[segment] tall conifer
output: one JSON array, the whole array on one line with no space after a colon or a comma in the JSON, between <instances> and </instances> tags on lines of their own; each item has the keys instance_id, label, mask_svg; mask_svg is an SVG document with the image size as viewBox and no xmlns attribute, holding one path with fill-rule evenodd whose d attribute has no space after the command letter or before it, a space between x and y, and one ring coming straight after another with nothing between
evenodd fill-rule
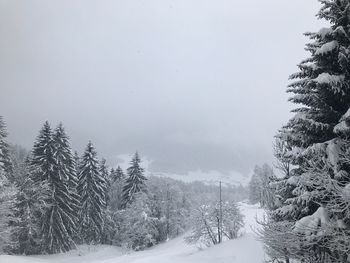
<instances>
[{"instance_id":1,"label":"tall conifer","mask_svg":"<svg viewBox=\"0 0 350 263\"><path fill-rule=\"evenodd\" d=\"M105 201L106 181L104 177L100 174L99 165L97 158L97 154L91 142L89 142L84 153L80 163L80 169L78 184L78 194L80 198L81 207L80 212L80 222L79 224L81 241L84 243L97 243L101 242L104 224L103 219L103 212L106 205Z\"/></svg>"}]
</instances>

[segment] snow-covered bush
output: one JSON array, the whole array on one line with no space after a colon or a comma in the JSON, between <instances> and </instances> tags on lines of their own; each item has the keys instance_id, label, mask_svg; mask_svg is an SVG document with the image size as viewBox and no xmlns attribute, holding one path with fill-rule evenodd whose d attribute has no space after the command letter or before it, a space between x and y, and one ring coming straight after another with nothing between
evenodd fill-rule
<instances>
[{"instance_id":1,"label":"snow-covered bush","mask_svg":"<svg viewBox=\"0 0 350 263\"><path fill-rule=\"evenodd\" d=\"M128 205L126 209L121 211L119 219L120 219L119 227L120 227L116 237L121 244L122 245L134 250L142 250L148 247L155 245L159 234L157 230L156 226L158 219L152 216L148 201L147 195L143 193L139 193L134 195L134 201Z\"/></svg>"},{"instance_id":2,"label":"snow-covered bush","mask_svg":"<svg viewBox=\"0 0 350 263\"><path fill-rule=\"evenodd\" d=\"M222 204L222 215L220 212L220 204L206 205L202 205L195 210L192 217L192 225L193 223L191 234L185 237L186 242L191 243L196 243L202 245L208 246L215 245L219 243L224 239L233 239L238 237L239 230L244 226L243 217L239 209L235 203L226 202Z\"/></svg>"}]
</instances>

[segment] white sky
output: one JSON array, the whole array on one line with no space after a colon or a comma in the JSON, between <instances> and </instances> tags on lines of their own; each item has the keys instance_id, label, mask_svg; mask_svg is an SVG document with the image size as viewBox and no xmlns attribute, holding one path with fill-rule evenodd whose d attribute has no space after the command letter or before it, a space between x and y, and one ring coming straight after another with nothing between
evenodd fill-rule
<instances>
[{"instance_id":1,"label":"white sky","mask_svg":"<svg viewBox=\"0 0 350 263\"><path fill-rule=\"evenodd\" d=\"M194 171L215 171L226 173L234 171L247 174L255 164L272 161L271 146L273 138L279 128L289 119L291 106L287 101L288 96L285 92L289 74L297 71L296 64L306 57L303 45L308 41L301 33L320 29L322 23L314 18L320 4L315 0L252 0L248 1L224 0L94 0L72 0L38 1L0 0L0 112L7 122L11 141L30 148L43 122L48 119L53 126L62 120L71 138L73 147L81 152L89 139L95 143L98 153L114 163L118 155L131 153L137 150L151 161L150 168L154 172L187 173Z\"/></svg>"}]
</instances>

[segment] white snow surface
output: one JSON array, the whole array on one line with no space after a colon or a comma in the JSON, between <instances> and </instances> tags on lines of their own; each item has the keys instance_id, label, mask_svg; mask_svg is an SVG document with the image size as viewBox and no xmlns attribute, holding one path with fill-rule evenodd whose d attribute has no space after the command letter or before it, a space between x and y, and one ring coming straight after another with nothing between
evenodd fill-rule
<instances>
[{"instance_id":1,"label":"white snow surface","mask_svg":"<svg viewBox=\"0 0 350 263\"><path fill-rule=\"evenodd\" d=\"M305 217L296 222L294 229L294 231L298 233L302 233L308 235L310 235L316 231L321 227L322 227L329 222L328 211L323 207L319 207L317 211L313 214Z\"/></svg>"},{"instance_id":2,"label":"white snow surface","mask_svg":"<svg viewBox=\"0 0 350 263\"><path fill-rule=\"evenodd\" d=\"M313 80L321 84L328 84L335 85L343 81L344 81L345 77L344 75L332 75L328 73L321 73L318 77Z\"/></svg>"},{"instance_id":3,"label":"white snow surface","mask_svg":"<svg viewBox=\"0 0 350 263\"><path fill-rule=\"evenodd\" d=\"M347 112L344 114L340 120L339 124L337 124L334 128L334 132L337 133L342 133L346 134L350 129L350 126L348 124L350 117L350 107Z\"/></svg>"},{"instance_id":4,"label":"white snow surface","mask_svg":"<svg viewBox=\"0 0 350 263\"><path fill-rule=\"evenodd\" d=\"M80 246L78 250L74 250L64 254L33 256L18 256L0 255L0 263L76 263L80 262L89 263L182 263L211 263L215 262L222 263L260 263L265 260L265 256L262 245L256 238L253 229L257 227L256 218L261 218L265 212L256 205L249 205L245 203L240 203L241 210L245 217L245 228L241 237L235 240L227 241L219 245L204 249L199 249L194 245L189 245L184 242L183 236L174 239L144 251L136 252L129 252L117 247L111 246Z\"/></svg>"},{"instance_id":5,"label":"white snow surface","mask_svg":"<svg viewBox=\"0 0 350 263\"><path fill-rule=\"evenodd\" d=\"M327 28L323 27L325 28L321 28L317 34L323 38L326 38L324 37L332 33L334 31L330 28Z\"/></svg>"},{"instance_id":6,"label":"white snow surface","mask_svg":"<svg viewBox=\"0 0 350 263\"><path fill-rule=\"evenodd\" d=\"M336 40L326 43L320 47L320 48L316 50L315 54L318 55L320 55L328 53L332 51L337 48L338 48L339 44L338 45L338 41L334 41Z\"/></svg>"}]
</instances>

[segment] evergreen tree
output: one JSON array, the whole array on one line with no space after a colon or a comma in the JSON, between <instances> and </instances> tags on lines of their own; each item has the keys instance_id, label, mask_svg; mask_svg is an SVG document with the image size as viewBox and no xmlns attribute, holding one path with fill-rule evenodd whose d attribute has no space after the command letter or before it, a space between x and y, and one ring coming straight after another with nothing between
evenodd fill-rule
<instances>
[{"instance_id":1,"label":"evergreen tree","mask_svg":"<svg viewBox=\"0 0 350 263\"><path fill-rule=\"evenodd\" d=\"M348 236L350 218L344 209L344 191L350 180L349 158L340 158L348 153L349 143L349 125L348 111L350 107L350 4L348 0L320 0L322 7L318 14L318 18L327 20L330 24L330 28L323 28L319 32L305 34L313 41L305 48L311 53L310 57L299 64L299 72L290 77L294 81L289 87L288 92L293 94L290 100L301 106L294 110L295 115L282 130L279 136L286 145L286 151L278 157L280 163L286 161L291 165L289 171L276 184L276 192L281 202L276 210L271 211L271 227L275 224L276 228L265 232L267 236L272 236L271 231L288 231L280 226L291 225L287 222L294 222L296 239L299 243L297 253L289 248L276 249L275 242L270 248L276 258L284 259L289 261L289 256L306 261L317 262L344 262L347 252L336 247L345 247L349 245L349 238L339 238ZM348 222L343 224L338 222Z\"/></svg>"},{"instance_id":2,"label":"evergreen tree","mask_svg":"<svg viewBox=\"0 0 350 263\"><path fill-rule=\"evenodd\" d=\"M0 170L0 253L3 252L4 248L9 244L10 240L10 235L12 226L10 224L13 219L13 199L16 193L16 189L7 179Z\"/></svg>"},{"instance_id":3,"label":"evergreen tree","mask_svg":"<svg viewBox=\"0 0 350 263\"><path fill-rule=\"evenodd\" d=\"M11 182L13 182L13 174L11 158L10 157L9 146L6 140L8 135L5 122L2 116L0 116L0 169L1 169L4 176Z\"/></svg>"},{"instance_id":4,"label":"evergreen tree","mask_svg":"<svg viewBox=\"0 0 350 263\"><path fill-rule=\"evenodd\" d=\"M40 183L44 181L48 181L50 185L52 177L53 179L53 174L55 169L55 165L54 152L55 152L53 138L53 133L49 123L46 121L40 131L32 150L31 157L31 164L33 173L32 178L35 183Z\"/></svg>"},{"instance_id":5,"label":"evergreen tree","mask_svg":"<svg viewBox=\"0 0 350 263\"><path fill-rule=\"evenodd\" d=\"M130 163L131 165L127 170L127 178L125 184L123 188L123 205L125 208L128 204L132 202L134 198L134 195L139 192L145 192L146 190L145 181L148 179L142 174L144 173L144 169L140 166L141 160L137 152L136 152Z\"/></svg>"},{"instance_id":6,"label":"evergreen tree","mask_svg":"<svg viewBox=\"0 0 350 263\"><path fill-rule=\"evenodd\" d=\"M349 18L347 14L350 5L347 0L327 1L322 1L322 8L317 17L327 19L331 24L331 28L324 28L316 33L306 33L314 41L307 45L307 50L311 53L311 57L303 61L299 66L300 71L290 77L296 81L291 84L288 91L295 94L290 100L302 106L294 110L296 114L288 123L283 131L283 136L293 148L291 159L296 168L292 172L292 176L301 177L310 169L307 161L315 152L308 149L329 141L338 137L334 130L339 121L345 114L350 106L350 43ZM303 184L296 184L293 191L295 198L288 199L288 209L279 210L279 214L292 220L296 220L313 213L318 209L321 200L313 200L309 192L313 190ZM346 176L339 176L338 181L348 180ZM300 179L299 183L305 181Z\"/></svg>"},{"instance_id":7,"label":"evergreen tree","mask_svg":"<svg viewBox=\"0 0 350 263\"><path fill-rule=\"evenodd\" d=\"M81 208L80 213L80 222L79 224L81 241L84 243L100 243L104 225L103 218L103 212L106 205L105 202L106 180L100 173L99 166L97 158L97 154L91 142L89 142L80 163L80 169L78 185L78 194L80 197Z\"/></svg>"},{"instance_id":8,"label":"evergreen tree","mask_svg":"<svg viewBox=\"0 0 350 263\"><path fill-rule=\"evenodd\" d=\"M70 201L72 202L71 206L76 207L79 203L79 198L77 195L77 191L78 179L77 172L76 155L73 156L69 141L69 138L66 133L62 123L60 123L55 130L53 137L55 149L55 153L56 171L64 180L66 185L68 185L69 191Z\"/></svg>"},{"instance_id":9,"label":"evergreen tree","mask_svg":"<svg viewBox=\"0 0 350 263\"><path fill-rule=\"evenodd\" d=\"M117 181L123 180L125 177L125 175L121 167L119 166L118 165L117 169L111 168L109 175L109 180L111 185L112 184Z\"/></svg>"},{"instance_id":10,"label":"evergreen tree","mask_svg":"<svg viewBox=\"0 0 350 263\"><path fill-rule=\"evenodd\" d=\"M41 246L42 242L41 237L41 220L46 210L46 199L49 194L49 187L46 181L42 182L40 185L32 181L31 174L34 172L29 169L31 168L29 159L28 157L19 174L24 179L18 182L18 191L15 197L15 203L13 228L11 234L11 244L8 249L11 253L28 255L41 253Z\"/></svg>"},{"instance_id":11,"label":"evergreen tree","mask_svg":"<svg viewBox=\"0 0 350 263\"><path fill-rule=\"evenodd\" d=\"M62 125L59 125L54 135L48 122L46 122L40 132L36 142L33 147L31 163L33 172L32 179L37 188L45 184L50 189L45 201L46 205L40 224L42 243L42 250L47 253L54 253L65 252L75 247L75 245L72 238L74 234L75 223L77 216L76 212L78 208L77 196L71 190L70 184L74 178L74 162L70 153L68 138L65 133Z\"/></svg>"},{"instance_id":12,"label":"evergreen tree","mask_svg":"<svg viewBox=\"0 0 350 263\"><path fill-rule=\"evenodd\" d=\"M54 155L54 159L55 163L50 186L53 192L53 197L54 204L51 208L50 214L51 222L50 224L44 224L44 231L45 227L50 234L46 236L50 242L46 250L50 253L64 252L76 247L72 238L76 235L76 228L78 219L79 201L76 190L77 184L77 180L74 161L69 143L69 139L65 132L62 124L59 124L53 135Z\"/></svg>"},{"instance_id":13,"label":"evergreen tree","mask_svg":"<svg viewBox=\"0 0 350 263\"><path fill-rule=\"evenodd\" d=\"M75 151L74 154L73 159L74 157L74 163L75 165L76 177L78 181L78 176L80 172L79 170L80 168L80 159L79 155L77 151Z\"/></svg>"},{"instance_id":14,"label":"evergreen tree","mask_svg":"<svg viewBox=\"0 0 350 263\"><path fill-rule=\"evenodd\" d=\"M1 116L0 117L0 253L7 246L10 240L11 227L10 223L13 218L13 199L16 192L16 188L13 182L13 175L12 164L10 158L9 151L9 147L6 141L7 135L6 126Z\"/></svg>"},{"instance_id":15,"label":"evergreen tree","mask_svg":"<svg viewBox=\"0 0 350 263\"><path fill-rule=\"evenodd\" d=\"M349 19L348 14L349 4L347 0L332 0L334 1L321 0L322 8L318 15L319 18L328 20L331 24L331 28L323 28L318 33L306 33L313 42L308 44L306 49L311 53L311 57L303 61L299 66L300 71L292 75L290 79L297 80L290 85L288 91L294 94L290 100L294 103L303 105L293 111L297 114L287 123L288 134L293 146L305 148L313 144L328 141L335 137L333 130L338 123L341 117L346 113L350 106L350 91L349 87L350 73L350 55L349 46L350 42L349 31Z\"/></svg>"},{"instance_id":16,"label":"evergreen tree","mask_svg":"<svg viewBox=\"0 0 350 263\"><path fill-rule=\"evenodd\" d=\"M104 203L105 205L102 210L104 226L103 227L103 231L101 235L101 240L99 241L103 244L112 244L112 241L114 234L115 225L112 219L113 214L109 211L107 210L107 206L109 201L109 197L108 197L110 186L111 188L109 177L110 179L110 173L109 175L107 164L106 166L106 161L104 158L100 161L99 168L99 172L101 177L105 180L105 184L104 195L103 197L105 201Z\"/></svg>"},{"instance_id":17,"label":"evergreen tree","mask_svg":"<svg viewBox=\"0 0 350 263\"><path fill-rule=\"evenodd\" d=\"M104 195L103 195L105 207L104 207L105 209L107 205L107 201L108 189L110 186L109 178L110 176L108 170L108 168L106 164L106 160L104 159L102 159L99 166L99 171L100 175L103 179L105 183L104 184Z\"/></svg>"},{"instance_id":18,"label":"evergreen tree","mask_svg":"<svg viewBox=\"0 0 350 263\"><path fill-rule=\"evenodd\" d=\"M107 203L108 209L112 212L114 212L122 208L123 202L123 186L125 182L125 175L122 169L121 169L119 165L115 171L112 167L109 178L109 185L107 199Z\"/></svg>"}]
</instances>

